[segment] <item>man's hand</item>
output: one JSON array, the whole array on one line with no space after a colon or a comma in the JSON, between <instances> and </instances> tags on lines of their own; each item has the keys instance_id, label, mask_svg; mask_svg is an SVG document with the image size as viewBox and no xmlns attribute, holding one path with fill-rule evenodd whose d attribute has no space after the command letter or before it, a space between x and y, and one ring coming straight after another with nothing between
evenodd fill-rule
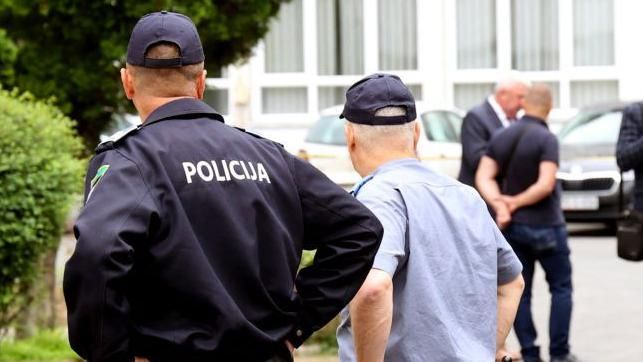
<instances>
[{"instance_id":1,"label":"man's hand","mask_svg":"<svg viewBox=\"0 0 643 362\"><path fill-rule=\"evenodd\" d=\"M518 203L518 199L514 196L505 195L501 195L501 200L504 202L508 209L510 214L513 214L516 210L520 208L522 206Z\"/></svg>"},{"instance_id":2,"label":"man's hand","mask_svg":"<svg viewBox=\"0 0 643 362\"><path fill-rule=\"evenodd\" d=\"M507 227L511 221L511 213L506 203L501 199L497 199L491 204L496 214L496 222L499 228L503 229Z\"/></svg>"},{"instance_id":3,"label":"man's hand","mask_svg":"<svg viewBox=\"0 0 643 362\"><path fill-rule=\"evenodd\" d=\"M498 350L497 349L495 360L497 362L504 362L503 359L507 356L509 356L509 352L504 347Z\"/></svg>"},{"instance_id":4,"label":"man's hand","mask_svg":"<svg viewBox=\"0 0 643 362\"><path fill-rule=\"evenodd\" d=\"M295 349L293 345L287 340L284 341L284 342L288 349L291 354L293 354Z\"/></svg>"},{"instance_id":5,"label":"man's hand","mask_svg":"<svg viewBox=\"0 0 643 362\"><path fill-rule=\"evenodd\" d=\"M150 362L147 358L141 357L135 357L135 362Z\"/></svg>"}]
</instances>

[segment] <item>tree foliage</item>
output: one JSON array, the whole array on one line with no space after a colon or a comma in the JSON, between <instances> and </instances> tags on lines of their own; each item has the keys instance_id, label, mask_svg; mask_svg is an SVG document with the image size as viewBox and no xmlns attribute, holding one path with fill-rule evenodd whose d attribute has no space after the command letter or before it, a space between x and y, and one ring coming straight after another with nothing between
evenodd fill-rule
<instances>
[{"instance_id":1,"label":"tree foliage","mask_svg":"<svg viewBox=\"0 0 643 362\"><path fill-rule=\"evenodd\" d=\"M75 134L72 121L66 117L55 106L33 99L32 95L0 90L0 177L0 329L13 319L28 297L27 291L36 274L40 259L44 254L57 246L72 197L80 190L84 163L77 159L82 149L82 144Z\"/></svg>"},{"instance_id":2,"label":"tree foliage","mask_svg":"<svg viewBox=\"0 0 643 362\"><path fill-rule=\"evenodd\" d=\"M55 96L57 105L67 114L78 121L78 131L92 144L112 113L124 110L128 104L122 94L118 69L124 64L125 54L130 32L137 20L146 13L165 9L181 12L190 16L198 28L206 53L206 66L213 75L223 66L249 55L253 46L267 32L269 21L278 11L281 0L194 0L188 1L150 0L0 0L0 25L19 48L13 71L14 75L4 79L0 72L0 81L5 82L5 88L13 86L26 90L41 98ZM0 31L0 51L2 51L3 35ZM0 54L0 65L4 65L3 60Z\"/></svg>"}]
</instances>

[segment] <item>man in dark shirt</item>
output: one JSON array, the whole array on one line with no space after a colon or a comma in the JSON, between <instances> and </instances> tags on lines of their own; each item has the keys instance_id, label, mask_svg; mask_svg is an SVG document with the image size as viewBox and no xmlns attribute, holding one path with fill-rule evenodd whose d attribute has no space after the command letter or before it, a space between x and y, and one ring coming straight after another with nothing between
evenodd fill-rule
<instances>
[{"instance_id":1,"label":"man in dark shirt","mask_svg":"<svg viewBox=\"0 0 643 362\"><path fill-rule=\"evenodd\" d=\"M498 224L504 229L507 238L523 265L523 275L526 284L514 325L515 330L522 348L522 354L525 362L541 361L539 348L535 343L537 335L530 311L531 293L535 262L539 261L545 272L552 295L550 322L550 354L552 362L570 362L578 359L570 353L568 341L572 307L571 265L565 223L560 205L560 189L555 181L559 158L557 138L549 131L545 121L552 107L551 89L543 83L532 86L525 98L524 104L525 116L514 125L494 135L491 140L486 154L481 160L476 176L476 184L481 195L495 211Z\"/></svg>"},{"instance_id":2,"label":"man in dark shirt","mask_svg":"<svg viewBox=\"0 0 643 362\"><path fill-rule=\"evenodd\" d=\"M643 214L643 102L637 102L626 107L623 114L616 152L617 163L621 170L625 171L633 169L635 173L634 204L634 209Z\"/></svg>"},{"instance_id":3,"label":"man in dark shirt","mask_svg":"<svg viewBox=\"0 0 643 362\"><path fill-rule=\"evenodd\" d=\"M468 111L463 121L461 129L462 157L458 180L470 186L474 186L475 174L481 158L485 153L489 139L498 130L509 126L509 124L516 120L518 111L522 108L523 100L529 86L523 81L516 77L504 79L498 82L495 88L494 94L488 96L486 100Z\"/></svg>"},{"instance_id":4,"label":"man in dark shirt","mask_svg":"<svg viewBox=\"0 0 643 362\"><path fill-rule=\"evenodd\" d=\"M351 300L370 271L384 230L374 215L359 202L309 164L287 153L281 145L223 124L224 118L202 101L205 88L204 54L195 25L184 15L165 11L145 15L133 29L127 52L127 65L121 72L124 93L134 104L144 124L100 145L90 163L86 181L85 202L74 228L77 246L65 269L64 284L71 347L82 357L92 362L148 360L156 362L175 361L292 361L291 350L334 317ZM317 249L314 263L298 272L302 249Z\"/></svg>"}]
</instances>

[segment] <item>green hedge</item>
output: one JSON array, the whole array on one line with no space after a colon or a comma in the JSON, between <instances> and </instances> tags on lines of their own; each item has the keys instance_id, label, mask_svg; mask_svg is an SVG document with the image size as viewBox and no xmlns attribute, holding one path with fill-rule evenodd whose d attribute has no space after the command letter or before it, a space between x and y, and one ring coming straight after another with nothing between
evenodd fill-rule
<instances>
[{"instance_id":1,"label":"green hedge","mask_svg":"<svg viewBox=\"0 0 643 362\"><path fill-rule=\"evenodd\" d=\"M16 362L20 361L29 362L58 362L81 361L78 357L69 347L66 334L60 330L45 330L39 332L34 336L28 339L14 342L0 341L0 362Z\"/></svg>"},{"instance_id":2,"label":"green hedge","mask_svg":"<svg viewBox=\"0 0 643 362\"><path fill-rule=\"evenodd\" d=\"M25 302L25 293L36 274L36 266L42 254L57 246L73 195L81 192L83 163L80 158L82 146L73 129L73 122L51 104L33 99L29 94L0 90L0 327L5 326Z\"/></svg>"}]
</instances>

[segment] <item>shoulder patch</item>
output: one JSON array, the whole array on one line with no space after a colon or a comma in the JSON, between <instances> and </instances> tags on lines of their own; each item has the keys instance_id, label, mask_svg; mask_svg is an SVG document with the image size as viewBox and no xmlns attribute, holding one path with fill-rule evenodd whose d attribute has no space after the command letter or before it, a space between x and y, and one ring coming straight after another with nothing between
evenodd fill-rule
<instances>
[{"instance_id":1,"label":"shoulder patch","mask_svg":"<svg viewBox=\"0 0 643 362\"><path fill-rule=\"evenodd\" d=\"M116 132L107 139L103 141L98 145L96 149L96 153L102 152L108 149L112 149L117 142L125 138L129 135L135 133L139 128L140 130L140 125L132 125L132 126Z\"/></svg>"},{"instance_id":2,"label":"shoulder patch","mask_svg":"<svg viewBox=\"0 0 643 362\"><path fill-rule=\"evenodd\" d=\"M87 201L88 201L92 194L95 188L98 184L109 168L111 166L108 164L104 164L99 167L95 175L90 182L90 190L87 197Z\"/></svg>"}]
</instances>

